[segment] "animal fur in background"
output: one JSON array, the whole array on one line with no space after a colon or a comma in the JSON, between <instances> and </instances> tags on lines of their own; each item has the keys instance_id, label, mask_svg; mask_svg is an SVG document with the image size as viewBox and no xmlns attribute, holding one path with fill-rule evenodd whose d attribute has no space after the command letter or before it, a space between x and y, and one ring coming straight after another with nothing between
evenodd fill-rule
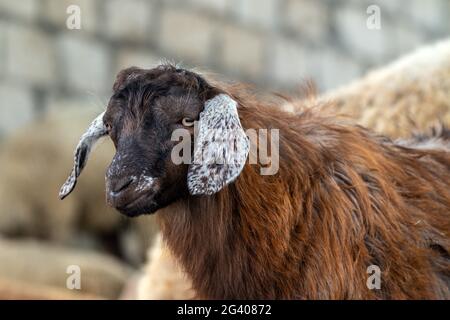
<instances>
[{"instance_id":1,"label":"animal fur in background","mask_svg":"<svg viewBox=\"0 0 450 320\"><path fill-rule=\"evenodd\" d=\"M413 132L425 131L431 126L440 122L450 126L450 38L438 43L421 48L414 52L401 58L385 67L372 71L365 77L331 92L323 96L323 100L333 102L340 113L350 116L358 121L362 125L394 138L407 137Z\"/></svg>"},{"instance_id":2,"label":"animal fur in background","mask_svg":"<svg viewBox=\"0 0 450 320\"><path fill-rule=\"evenodd\" d=\"M196 295L188 276L183 270L181 266L176 261L168 248L164 244L160 234L149 252L148 258L149 264L145 267L143 276L138 281L136 293L136 298L140 300L151 300L168 299L172 300L185 299L193 299Z\"/></svg>"}]
</instances>

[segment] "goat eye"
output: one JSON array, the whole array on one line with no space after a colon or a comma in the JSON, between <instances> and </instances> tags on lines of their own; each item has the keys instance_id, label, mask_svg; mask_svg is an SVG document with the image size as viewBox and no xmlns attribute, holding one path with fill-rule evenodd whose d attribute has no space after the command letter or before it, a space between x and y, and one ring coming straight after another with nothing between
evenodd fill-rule
<instances>
[{"instance_id":1,"label":"goat eye","mask_svg":"<svg viewBox=\"0 0 450 320\"><path fill-rule=\"evenodd\" d=\"M183 118L182 121L183 126L190 127L194 125L195 120L194 120L190 118Z\"/></svg>"},{"instance_id":2,"label":"goat eye","mask_svg":"<svg viewBox=\"0 0 450 320\"><path fill-rule=\"evenodd\" d=\"M112 128L110 124L108 123L106 123L105 126L108 133L109 135L110 133Z\"/></svg>"}]
</instances>

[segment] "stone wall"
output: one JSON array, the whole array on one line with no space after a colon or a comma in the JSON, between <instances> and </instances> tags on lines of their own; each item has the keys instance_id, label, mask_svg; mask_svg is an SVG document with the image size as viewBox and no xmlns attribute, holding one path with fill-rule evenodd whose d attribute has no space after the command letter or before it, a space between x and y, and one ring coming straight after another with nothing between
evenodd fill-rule
<instances>
[{"instance_id":1,"label":"stone wall","mask_svg":"<svg viewBox=\"0 0 450 320\"><path fill-rule=\"evenodd\" d=\"M294 89L304 79L313 79L321 91L346 83L367 71L419 46L448 36L450 31L450 1L446 0L192 0L127 0L0 0L0 136L52 110L69 106L101 108L105 105L116 72L124 67L134 65L148 68L163 59L223 74L228 77L251 82L263 87L286 90ZM66 25L67 8L75 3L81 10L81 29L69 30ZM380 30L367 28L368 8L371 4L380 9Z\"/></svg>"}]
</instances>

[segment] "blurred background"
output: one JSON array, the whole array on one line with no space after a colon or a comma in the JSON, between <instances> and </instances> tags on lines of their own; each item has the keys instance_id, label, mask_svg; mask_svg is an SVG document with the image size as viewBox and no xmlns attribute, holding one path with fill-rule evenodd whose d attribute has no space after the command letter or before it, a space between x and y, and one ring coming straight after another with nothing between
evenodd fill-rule
<instances>
[{"instance_id":1,"label":"blurred background","mask_svg":"<svg viewBox=\"0 0 450 320\"><path fill-rule=\"evenodd\" d=\"M290 89L306 78L314 79L321 91L330 89L360 76L372 67L383 64L417 47L448 35L450 30L450 2L446 0L250 0L78 0L0 0L0 132L4 135L13 129L48 111L73 106L82 107L105 106L116 71L131 65L150 67L163 58L189 66L193 66L274 89ZM381 30L370 30L366 27L367 7L375 3L381 8ZM73 3L81 8L81 30L70 30L66 27L67 9Z\"/></svg>"},{"instance_id":2,"label":"blurred background","mask_svg":"<svg viewBox=\"0 0 450 320\"><path fill-rule=\"evenodd\" d=\"M49 297L71 298L79 293L67 292L68 265L80 265L86 276L82 277L82 293L89 297L118 298L123 291L123 287L144 262L146 249L151 244L156 228L152 216L128 221L104 206L103 176L112 151L108 141L102 144L76 192L65 203L57 200L58 189L71 169L71 155L78 138L93 116L106 106L116 72L128 66L151 67L163 60L223 75L228 78L245 81L270 90L293 91L305 80L312 79L321 93L336 88L362 76L369 70L382 65L425 44L444 38L450 34L450 0L216 0L0 0L0 298L23 297L39 297L38 291L45 287ZM380 10L380 28L372 29L367 27L369 5L376 5ZM66 10L73 4L79 7L81 29L68 29L67 22L75 12Z\"/></svg>"}]
</instances>

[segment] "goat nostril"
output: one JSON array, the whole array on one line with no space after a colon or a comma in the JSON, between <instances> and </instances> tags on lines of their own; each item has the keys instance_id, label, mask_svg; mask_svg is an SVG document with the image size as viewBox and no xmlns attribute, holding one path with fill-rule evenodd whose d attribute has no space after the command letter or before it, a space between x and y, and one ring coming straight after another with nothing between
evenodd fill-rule
<instances>
[{"instance_id":1,"label":"goat nostril","mask_svg":"<svg viewBox=\"0 0 450 320\"><path fill-rule=\"evenodd\" d=\"M118 194L127 189L134 181L134 179L132 178L122 178L112 187L112 191L114 194Z\"/></svg>"}]
</instances>

